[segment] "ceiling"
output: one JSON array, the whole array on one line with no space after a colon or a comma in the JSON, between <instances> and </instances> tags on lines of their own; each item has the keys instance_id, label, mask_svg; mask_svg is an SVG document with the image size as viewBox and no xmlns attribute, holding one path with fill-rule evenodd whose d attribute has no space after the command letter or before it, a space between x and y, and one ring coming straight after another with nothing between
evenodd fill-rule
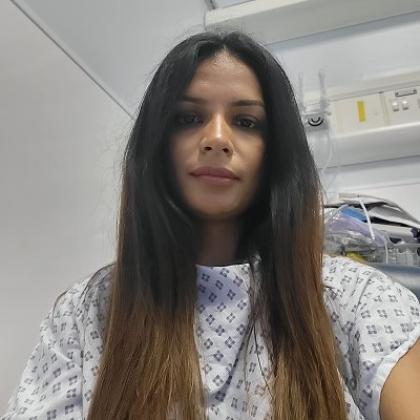
<instances>
[{"instance_id":1,"label":"ceiling","mask_svg":"<svg viewBox=\"0 0 420 420\"><path fill-rule=\"evenodd\" d=\"M149 81L156 67L167 51L179 41L189 35L203 30L205 14L211 4L218 7L228 6L237 2L249 3L244 0L126 0L122 3L111 0L74 0L70 1L50 0L9 0L14 4L59 47L109 96L130 116L134 115ZM299 51L300 40L283 46L279 44L277 49L285 54ZM330 44L338 38L337 33L321 34L327 41L317 44ZM312 57L310 45L305 53L298 56L299 62ZM377 26L370 24L366 30L376 34L378 26L386 26L382 20ZM361 33L360 26L350 34L353 42ZM324 67L327 60L324 53L315 59L322 61ZM359 55L376 44L363 45ZM292 67L291 76L296 69L302 71L298 65ZM282 57L286 64L293 64L292 59L286 60ZM313 75L307 70L306 81ZM349 56L358 56L354 50ZM363 63L358 62L358 67L363 68ZM339 74L348 75L340 69ZM334 76L330 71L329 80ZM307 38L303 38L303 43L307 42ZM368 60L373 61L374 54ZM406 24L404 31L409 29Z\"/></svg>"},{"instance_id":2,"label":"ceiling","mask_svg":"<svg viewBox=\"0 0 420 420\"><path fill-rule=\"evenodd\" d=\"M207 7L205 0L156 0L150 1L126 0L122 2L107 0L74 0L70 1L42 0L33 1L25 0L10 0L18 7L115 101L129 114L134 114L153 71L168 50L178 41L187 36L204 29L204 17Z\"/></svg>"}]
</instances>

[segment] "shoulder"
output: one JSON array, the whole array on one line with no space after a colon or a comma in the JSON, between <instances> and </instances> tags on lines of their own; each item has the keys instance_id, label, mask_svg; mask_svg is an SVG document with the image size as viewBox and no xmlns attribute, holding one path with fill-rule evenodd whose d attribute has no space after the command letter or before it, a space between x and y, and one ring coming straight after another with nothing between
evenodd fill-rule
<instances>
[{"instance_id":1,"label":"shoulder","mask_svg":"<svg viewBox=\"0 0 420 420\"><path fill-rule=\"evenodd\" d=\"M94 273L89 275L81 281L75 283L56 298L55 306L59 306L66 303L70 305L79 307L79 306L88 302L90 303L94 299L102 297L108 294L111 280L111 275L115 264L110 264L101 268Z\"/></svg>"},{"instance_id":2,"label":"shoulder","mask_svg":"<svg viewBox=\"0 0 420 420\"><path fill-rule=\"evenodd\" d=\"M111 281L114 264L110 264L101 268L81 281L75 283L68 289L58 296L50 312L47 317L53 325L57 325L67 318L71 318L79 331L84 330L87 324L94 322L98 322L103 324L111 291Z\"/></svg>"},{"instance_id":3,"label":"shoulder","mask_svg":"<svg viewBox=\"0 0 420 420\"><path fill-rule=\"evenodd\" d=\"M322 270L322 274L324 287L328 290L334 290L338 292L345 293L345 290L363 287L368 280L378 279L379 282L387 281L392 281L376 269L365 264L358 262L346 257L324 255Z\"/></svg>"},{"instance_id":4,"label":"shoulder","mask_svg":"<svg viewBox=\"0 0 420 420\"><path fill-rule=\"evenodd\" d=\"M337 303L341 309L348 309L353 313L356 311L357 307L369 301L379 303L385 299L385 301L396 302L402 296L415 305L419 302L413 293L380 271L365 264L357 262L345 257L332 257L325 254L324 259L322 275L324 288L324 296L327 304L332 301Z\"/></svg>"},{"instance_id":5,"label":"shoulder","mask_svg":"<svg viewBox=\"0 0 420 420\"><path fill-rule=\"evenodd\" d=\"M382 387L391 370L402 356L411 348L420 336L420 304L413 293L383 273L376 269L343 257L333 257L325 256L323 270L324 300L331 319L333 332L341 355L339 370L345 382L366 419L379 419L379 400Z\"/></svg>"},{"instance_id":6,"label":"shoulder","mask_svg":"<svg viewBox=\"0 0 420 420\"><path fill-rule=\"evenodd\" d=\"M45 318L41 322L39 339L26 365L19 384L15 389L9 401L8 413L1 419L30 418L68 418L70 406L72 418L82 418L84 410L82 403L81 389L92 376L86 376L87 369L93 368L87 359L87 352L91 351L90 357L96 356L100 345L100 338L97 332L97 321L101 319L110 289L111 277L113 265L108 265L81 281L76 283L63 293L59 295ZM62 404L65 398L66 405Z\"/></svg>"},{"instance_id":7,"label":"shoulder","mask_svg":"<svg viewBox=\"0 0 420 420\"><path fill-rule=\"evenodd\" d=\"M395 281L385 274L374 268L345 257L336 257L324 256L323 271L324 300L335 328L339 327L345 333L351 333L359 323L368 323L373 320L399 320L403 322L404 317L411 317L418 322L420 305L416 296L409 290ZM405 327L401 323L401 328Z\"/></svg>"}]
</instances>

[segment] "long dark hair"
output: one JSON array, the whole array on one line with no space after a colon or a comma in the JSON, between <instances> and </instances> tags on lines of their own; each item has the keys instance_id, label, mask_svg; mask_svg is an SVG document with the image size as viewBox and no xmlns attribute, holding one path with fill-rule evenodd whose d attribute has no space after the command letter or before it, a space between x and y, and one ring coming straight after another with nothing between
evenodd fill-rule
<instances>
[{"instance_id":1,"label":"long dark hair","mask_svg":"<svg viewBox=\"0 0 420 420\"><path fill-rule=\"evenodd\" d=\"M174 181L174 172L169 153L169 144L176 108L200 63L222 51L227 52L247 65L253 70L261 86L267 114L266 150L263 175L258 197L243 216L243 230L240 242L240 252L253 268L253 256L257 253L261 258L261 291L256 302L256 312L269 331L268 345L272 354L273 376L271 384L273 418L284 420L345 420L344 398L337 369L334 341L329 319L323 301L321 275L322 252L319 181L290 84L282 68L269 52L245 34L239 32L207 33L194 35L175 46L162 61L146 91L124 155L117 258L112 275L112 289L101 365L88 420L140 418L163 420L172 412L184 419L204 418L205 404L193 331L196 294L196 260L199 241L194 218L183 203Z\"/></svg>"}]
</instances>

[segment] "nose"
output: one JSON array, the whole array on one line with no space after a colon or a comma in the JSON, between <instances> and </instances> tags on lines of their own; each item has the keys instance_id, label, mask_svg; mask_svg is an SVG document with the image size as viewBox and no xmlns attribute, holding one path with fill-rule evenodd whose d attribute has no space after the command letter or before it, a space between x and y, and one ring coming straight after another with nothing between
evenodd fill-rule
<instances>
[{"instance_id":1,"label":"nose","mask_svg":"<svg viewBox=\"0 0 420 420\"><path fill-rule=\"evenodd\" d=\"M206 125L203 138L201 142L201 151L205 153L214 152L216 153L220 151L227 155L231 155L233 147L231 137L232 133L229 125L222 114L215 114L209 121Z\"/></svg>"}]
</instances>

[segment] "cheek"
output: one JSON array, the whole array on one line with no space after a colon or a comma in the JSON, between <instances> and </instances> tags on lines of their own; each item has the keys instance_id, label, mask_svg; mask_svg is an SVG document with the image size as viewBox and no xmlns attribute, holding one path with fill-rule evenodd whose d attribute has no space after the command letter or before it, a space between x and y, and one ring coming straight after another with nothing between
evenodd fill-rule
<instances>
[{"instance_id":1,"label":"cheek","mask_svg":"<svg viewBox=\"0 0 420 420\"><path fill-rule=\"evenodd\" d=\"M248 181L253 184L257 184L262 174L264 166L265 147L264 143L263 143L253 148L253 150L248 154L249 158L247 162L246 166L248 170Z\"/></svg>"},{"instance_id":2,"label":"cheek","mask_svg":"<svg viewBox=\"0 0 420 420\"><path fill-rule=\"evenodd\" d=\"M172 160L173 173L174 177L172 180L176 185L178 191L185 204L191 207L196 207L196 203L206 198L203 190L202 192L194 179L189 175L187 167L191 169L195 166L194 161L196 158L196 153L188 139L178 138L174 138L171 142L171 152L170 156Z\"/></svg>"},{"instance_id":3,"label":"cheek","mask_svg":"<svg viewBox=\"0 0 420 420\"><path fill-rule=\"evenodd\" d=\"M176 176L179 181L182 174L185 172L186 162L188 158L191 154L188 150L188 146L187 142L183 141L180 139L175 138L171 140L170 151L170 156L175 173Z\"/></svg>"},{"instance_id":4,"label":"cheek","mask_svg":"<svg viewBox=\"0 0 420 420\"><path fill-rule=\"evenodd\" d=\"M243 187L243 204L246 208L250 205L260 189L263 176L264 169L265 151L265 144L263 143L253 148L252 152L248 154L249 157L246 162L246 181Z\"/></svg>"}]
</instances>

